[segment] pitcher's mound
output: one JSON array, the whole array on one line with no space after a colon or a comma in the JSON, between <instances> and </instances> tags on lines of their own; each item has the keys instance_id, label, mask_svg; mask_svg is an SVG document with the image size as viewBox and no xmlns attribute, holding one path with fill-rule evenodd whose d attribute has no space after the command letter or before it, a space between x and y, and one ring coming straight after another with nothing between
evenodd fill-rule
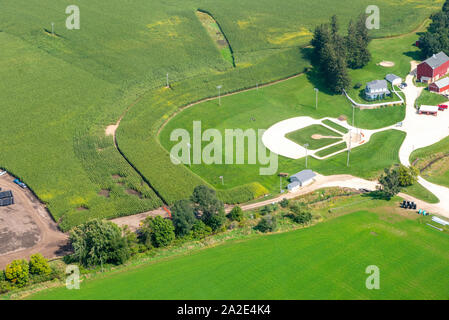
<instances>
[{"instance_id":1,"label":"pitcher's mound","mask_svg":"<svg viewBox=\"0 0 449 320\"><path fill-rule=\"evenodd\" d=\"M377 64L383 67L394 67L395 65L395 63L391 61L383 61Z\"/></svg>"}]
</instances>

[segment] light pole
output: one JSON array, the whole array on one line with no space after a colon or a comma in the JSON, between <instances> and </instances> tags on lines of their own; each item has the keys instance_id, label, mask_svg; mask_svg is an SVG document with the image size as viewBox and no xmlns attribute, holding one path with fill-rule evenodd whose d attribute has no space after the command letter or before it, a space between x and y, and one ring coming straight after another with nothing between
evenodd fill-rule
<instances>
[{"instance_id":1,"label":"light pole","mask_svg":"<svg viewBox=\"0 0 449 320\"><path fill-rule=\"evenodd\" d=\"M222 85L218 85L217 87L218 91L219 105L220 107L221 105L221 91Z\"/></svg>"},{"instance_id":2,"label":"light pole","mask_svg":"<svg viewBox=\"0 0 449 320\"><path fill-rule=\"evenodd\" d=\"M349 167L350 154L351 150L352 136L352 129L350 129L349 132L349 147L347 157L347 167Z\"/></svg>"},{"instance_id":3,"label":"light pole","mask_svg":"<svg viewBox=\"0 0 449 320\"><path fill-rule=\"evenodd\" d=\"M317 111L318 101L318 95L319 89L318 88L314 88L314 90L316 94L316 109Z\"/></svg>"},{"instance_id":4,"label":"light pole","mask_svg":"<svg viewBox=\"0 0 449 320\"><path fill-rule=\"evenodd\" d=\"M166 77L166 87L169 88L170 87L169 84L169 75L167 72Z\"/></svg>"},{"instance_id":5,"label":"light pole","mask_svg":"<svg viewBox=\"0 0 449 320\"><path fill-rule=\"evenodd\" d=\"M222 176L218 177L221 179L222 183L223 186L224 184L224 177Z\"/></svg>"},{"instance_id":6,"label":"light pole","mask_svg":"<svg viewBox=\"0 0 449 320\"><path fill-rule=\"evenodd\" d=\"M309 146L309 144L305 144L304 147L306 150L306 168L308 168L308 149L307 149Z\"/></svg>"},{"instance_id":7,"label":"light pole","mask_svg":"<svg viewBox=\"0 0 449 320\"><path fill-rule=\"evenodd\" d=\"M52 29L52 36L54 36L54 23L53 22L51 23Z\"/></svg>"}]
</instances>

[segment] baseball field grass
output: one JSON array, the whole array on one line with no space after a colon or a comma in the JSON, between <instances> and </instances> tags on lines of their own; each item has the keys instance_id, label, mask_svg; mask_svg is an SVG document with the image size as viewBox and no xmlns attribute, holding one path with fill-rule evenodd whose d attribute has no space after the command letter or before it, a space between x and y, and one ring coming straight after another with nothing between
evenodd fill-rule
<instances>
[{"instance_id":1,"label":"baseball field grass","mask_svg":"<svg viewBox=\"0 0 449 320\"><path fill-rule=\"evenodd\" d=\"M302 146L308 143L308 149L313 150L319 149L326 146L337 142L341 139L341 135L340 135L334 131L330 130L323 126L319 125L313 125L308 127L292 132L286 135L287 138L297 143ZM318 135L322 136L327 138L313 138L313 135ZM336 137L334 138L328 138L326 137Z\"/></svg>"}]
</instances>

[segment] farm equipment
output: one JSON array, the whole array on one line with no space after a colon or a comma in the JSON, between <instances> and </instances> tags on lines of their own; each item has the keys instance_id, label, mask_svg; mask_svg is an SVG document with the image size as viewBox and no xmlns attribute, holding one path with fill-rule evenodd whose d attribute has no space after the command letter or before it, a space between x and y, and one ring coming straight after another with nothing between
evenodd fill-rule
<instances>
[{"instance_id":1,"label":"farm equipment","mask_svg":"<svg viewBox=\"0 0 449 320\"><path fill-rule=\"evenodd\" d=\"M18 179L16 179L12 181L19 186L24 189L27 188L26 184L22 182Z\"/></svg>"},{"instance_id":2,"label":"farm equipment","mask_svg":"<svg viewBox=\"0 0 449 320\"><path fill-rule=\"evenodd\" d=\"M400 207L404 209L411 209L416 210L417 205L416 204L416 203L404 200L401 204Z\"/></svg>"},{"instance_id":3,"label":"farm equipment","mask_svg":"<svg viewBox=\"0 0 449 320\"><path fill-rule=\"evenodd\" d=\"M425 216L428 216L429 214L429 213L422 209L419 209L418 214Z\"/></svg>"}]
</instances>

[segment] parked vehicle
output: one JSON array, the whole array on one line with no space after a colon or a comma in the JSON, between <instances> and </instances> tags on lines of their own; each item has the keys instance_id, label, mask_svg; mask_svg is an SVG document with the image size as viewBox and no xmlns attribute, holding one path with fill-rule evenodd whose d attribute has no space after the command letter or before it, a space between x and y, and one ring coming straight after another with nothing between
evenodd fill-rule
<instances>
[{"instance_id":1,"label":"parked vehicle","mask_svg":"<svg viewBox=\"0 0 449 320\"><path fill-rule=\"evenodd\" d=\"M20 187L25 189L26 188L27 188L26 184L22 182L18 179L14 179L16 180L13 180L13 182L20 186Z\"/></svg>"},{"instance_id":2,"label":"parked vehicle","mask_svg":"<svg viewBox=\"0 0 449 320\"><path fill-rule=\"evenodd\" d=\"M444 105L440 104L442 105L438 105L439 111L443 111L447 109L448 109L448 105Z\"/></svg>"},{"instance_id":3,"label":"parked vehicle","mask_svg":"<svg viewBox=\"0 0 449 320\"><path fill-rule=\"evenodd\" d=\"M6 174L8 172L4 171L0 171L0 177Z\"/></svg>"}]
</instances>

